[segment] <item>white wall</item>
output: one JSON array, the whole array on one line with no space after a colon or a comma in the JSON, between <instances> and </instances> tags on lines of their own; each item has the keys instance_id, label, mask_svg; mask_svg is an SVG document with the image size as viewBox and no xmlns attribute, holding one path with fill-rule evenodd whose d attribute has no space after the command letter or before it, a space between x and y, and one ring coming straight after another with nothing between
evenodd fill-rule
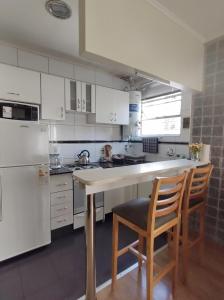
<instances>
[{"instance_id":1,"label":"white wall","mask_svg":"<svg viewBox=\"0 0 224 300\"><path fill-rule=\"evenodd\" d=\"M84 0L80 2L80 43L82 55L100 57L123 64L130 67L140 70L164 79L176 82L196 90L202 90L202 84L203 62L204 48L203 43L194 35L176 23L150 3L144 0Z\"/></svg>"}]
</instances>

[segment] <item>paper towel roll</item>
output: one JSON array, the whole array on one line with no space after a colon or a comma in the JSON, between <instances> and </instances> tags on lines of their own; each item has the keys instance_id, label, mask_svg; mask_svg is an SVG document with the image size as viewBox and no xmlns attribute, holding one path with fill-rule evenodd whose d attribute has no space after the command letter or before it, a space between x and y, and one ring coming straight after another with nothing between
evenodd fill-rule
<instances>
[{"instance_id":1,"label":"paper towel roll","mask_svg":"<svg viewBox=\"0 0 224 300\"><path fill-rule=\"evenodd\" d=\"M205 162L210 162L210 150L211 146L206 144L203 144L202 150L200 154L200 161Z\"/></svg>"}]
</instances>

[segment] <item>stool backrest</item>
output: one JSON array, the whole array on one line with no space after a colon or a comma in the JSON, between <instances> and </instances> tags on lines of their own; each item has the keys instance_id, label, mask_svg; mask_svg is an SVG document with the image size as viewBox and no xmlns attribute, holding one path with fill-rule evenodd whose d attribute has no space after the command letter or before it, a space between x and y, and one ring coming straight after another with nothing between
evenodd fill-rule
<instances>
[{"instance_id":1,"label":"stool backrest","mask_svg":"<svg viewBox=\"0 0 224 300\"><path fill-rule=\"evenodd\" d=\"M213 165L209 164L207 166L192 168L189 173L187 181L185 194L183 206L185 208L189 208L190 202L190 201L194 201L194 199L200 199L198 198L205 199L207 192L210 177L213 169Z\"/></svg>"},{"instance_id":2,"label":"stool backrest","mask_svg":"<svg viewBox=\"0 0 224 300\"><path fill-rule=\"evenodd\" d=\"M168 216L175 213L176 217L180 218L182 200L186 183L188 173L189 172L185 171L181 174L176 176L163 178L155 178L153 185L153 189L150 203L148 217L148 230L153 230L155 227L155 223L157 218Z\"/></svg>"}]
</instances>

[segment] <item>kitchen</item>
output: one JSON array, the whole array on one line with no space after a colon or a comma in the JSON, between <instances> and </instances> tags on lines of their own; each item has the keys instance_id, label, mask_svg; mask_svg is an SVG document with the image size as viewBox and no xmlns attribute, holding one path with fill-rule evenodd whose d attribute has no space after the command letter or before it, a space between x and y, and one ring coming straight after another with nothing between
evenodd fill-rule
<instances>
[{"instance_id":1,"label":"kitchen","mask_svg":"<svg viewBox=\"0 0 224 300\"><path fill-rule=\"evenodd\" d=\"M15 17L12 23L2 18L2 28L7 25L11 32L2 31L0 46L0 113L1 117L0 134L5 142L1 144L0 157L1 183L1 210L0 233L2 246L0 252L0 299L77 299L85 294L86 280L85 233L88 186L83 189L82 174L97 174L102 171L110 177L117 172L130 172L140 165L141 171L153 162L170 161L189 158L189 142L208 144L200 154L202 162L211 159L215 167L211 178L212 186L209 190L209 203L206 218L206 236L214 239L214 221L216 222L215 237L216 244L222 244L222 195L219 196L220 210L216 220L214 209L217 205L217 192L220 182L219 178L220 174L222 135L221 129L214 122L213 129L209 130L211 118L209 109L213 109L209 97L213 87L211 79L217 76L219 92L217 98L220 103L214 104L217 121L222 122L221 101L222 72L209 71L206 75L206 93L202 96L194 91L196 83L187 82L191 88L162 79L132 67L127 67L121 64L79 57L77 42L79 25L78 16L78 1L67 1L72 9L72 14L68 20L57 19L46 12L45 1L37 5L38 17L43 19L43 25L50 27L49 31L40 41L40 34L34 27L33 36L28 36L26 24L29 20L22 21L23 10L33 11L34 7L30 4L15 11ZM110 284L112 247L112 209L137 197L148 197L152 192L152 181L139 179L131 184L115 183L101 189L95 194L96 212L96 271L96 285L106 294L99 294L100 299L108 299L107 289ZM137 260L128 254L120 260L118 267L121 279L125 274L134 270ZM208 69L215 64L214 59L220 60L221 51L208 46L207 55ZM65 55L62 45L68 43L63 32L71 32L71 24L75 24L75 40L68 47L70 52ZM131 231L122 229L120 235L122 245L132 242L137 238ZM156 249L163 247L166 243L166 236L156 240ZM52 25L59 29L57 40L48 37L55 37ZM12 3L4 3L5 13ZM25 38L25 32L27 41L17 40L14 36ZM216 49L222 45L218 39L215 43ZM205 103L206 111L200 108L201 103ZM180 78L180 82L186 83L185 78ZM15 284L15 289L10 289L11 284ZM164 117L170 121L165 124ZM88 300L93 298L89 293ZM32 22L40 22L34 18ZM158 284L158 291L162 288Z\"/></svg>"}]
</instances>

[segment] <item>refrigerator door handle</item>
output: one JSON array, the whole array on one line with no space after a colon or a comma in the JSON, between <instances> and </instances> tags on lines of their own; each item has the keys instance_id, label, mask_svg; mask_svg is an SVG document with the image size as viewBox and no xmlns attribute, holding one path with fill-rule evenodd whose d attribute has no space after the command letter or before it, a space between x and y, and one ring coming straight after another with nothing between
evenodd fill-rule
<instances>
[{"instance_id":1,"label":"refrigerator door handle","mask_svg":"<svg viewBox=\"0 0 224 300\"><path fill-rule=\"evenodd\" d=\"M2 184L1 175L0 177L0 223L3 219L2 206Z\"/></svg>"}]
</instances>

